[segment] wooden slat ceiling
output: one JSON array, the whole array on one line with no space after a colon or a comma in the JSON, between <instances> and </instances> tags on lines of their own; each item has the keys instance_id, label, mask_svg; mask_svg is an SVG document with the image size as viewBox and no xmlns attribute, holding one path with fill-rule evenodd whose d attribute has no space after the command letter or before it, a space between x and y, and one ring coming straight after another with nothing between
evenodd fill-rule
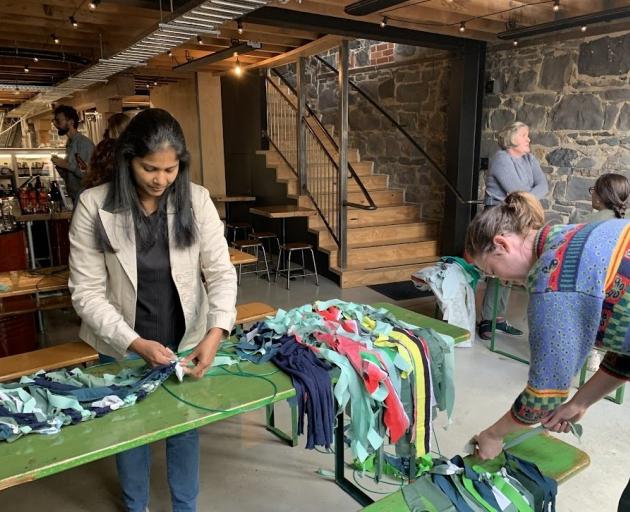
<instances>
[{"instance_id":1,"label":"wooden slat ceiling","mask_svg":"<svg viewBox=\"0 0 630 512\"><path fill-rule=\"evenodd\" d=\"M380 23L386 15L388 25L417 30L489 41L496 41L496 34L503 32L512 26L530 26L565 18L578 16L630 5L630 0L560 0L558 12L553 10L553 0L410 0L365 16L352 16L344 13L344 7L352 2L345 0L304 0L300 5L289 1L283 8L375 23ZM465 32L459 32L461 22L465 23Z\"/></svg>"},{"instance_id":2,"label":"wooden slat ceiling","mask_svg":"<svg viewBox=\"0 0 630 512\"><path fill-rule=\"evenodd\" d=\"M125 48L155 27L163 17L170 14L171 0L102 0L95 11L88 8L88 0L0 0L2 27L0 34L0 84L15 84L20 90L0 88L0 108L8 109L35 95L26 88L29 84L52 85L98 61L102 57L107 57ZM492 41L510 25L529 26L551 21L559 17L570 17L628 5L630 0L561 0L559 12L552 11L552 1L526 0L412 0L366 16L355 17L344 14L344 7L352 2L345 0L304 0L299 4L294 0L289 0L282 8L378 23L387 15L389 25L425 31ZM316 32L244 23L244 34L238 34L236 22L232 21L221 26L219 36L202 36L201 44L197 44L194 37L187 43L176 48L171 56L163 54L149 61L147 66L135 69L137 93L141 94L148 85L176 80L190 74L173 71L175 66L230 47L235 39L257 41L262 45L260 49L238 57L244 66L253 65L304 45L324 35ZM207 71L221 72L232 67L235 60L231 58L205 67ZM53 56L34 61L28 52L53 51ZM172 0L174 10L187 7L191 2L187 0ZM461 21L466 22L466 32L458 31ZM79 26L74 29L69 20L72 15ZM53 43L52 33L61 39L59 44ZM168 11L161 13L160 4ZM23 72L26 64L30 72Z\"/></svg>"}]
</instances>

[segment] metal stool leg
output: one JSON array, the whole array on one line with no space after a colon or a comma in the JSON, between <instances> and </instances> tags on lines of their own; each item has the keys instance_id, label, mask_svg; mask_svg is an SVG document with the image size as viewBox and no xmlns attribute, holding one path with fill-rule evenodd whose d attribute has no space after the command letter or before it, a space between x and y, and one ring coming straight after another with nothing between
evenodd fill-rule
<instances>
[{"instance_id":1,"label":"metal stool leg","mask_svg":"<svg viewBox=\"0 0 630 512\"><path fill-rule=\"evenodd\" d=\"M237 284L240 285L242 274L242 265L243 264L239 265L239 270L238 275Z\"/></svg>"},{"instance_id":2,"label":"metal stool leg","mask_svg":"<svg viewBox=\"0 0 630 512\"><path fill-rule=\"evenodd\" d=\"M266 273L268 282L270 282L270 275L268 262L266 253L265 249L264 244L261 246L262 250L265 268Z\"/></svg>"},{"instance_id":3,"label":"metal stool leg","mask_svg":"<svg viewBox=\"0 0 630 512\"><path fill-rule=\"evenodd\" d=\"M306 276L305 259L305 252L302 248L300 251L302 263L302 272L304 278Z\"/></svg>"},{"instance_id":4,"label":"metal stool leg","mask_svg":"<svg viewBox=\"0 0 630 512\"><path fill-rule=\"evenodd\" d=\"M277 264L275 278L275 282L277 282L280 271L281 270L280 266L282 259L283 251L281 247L279 250L279 252Z\"/></svg>"},{"instance_id":5,"label":"metal stool leg","mask_svg":"<svg viewBox=\"0 0 630 512\"><path fill-rule=\"evenodd\" d=\"M313 267L313 269L315 276L316 285L319 286L319 283L317 269L315 260L314 255L313 249L311 247L310 251L312 259Z\"/></svg>"},{"instance_id":6,"label":"metal stool leg","mask_svg":"<svg viewBox=\"0 0 630 512\"><path fill-rule=\"evenodd\" d=\"M291 256L293 251L289 249L288 253L288 257L287 274L287 290L291 289L290 288L290 282L291 262Z\"/></svg>"}]
</instances>

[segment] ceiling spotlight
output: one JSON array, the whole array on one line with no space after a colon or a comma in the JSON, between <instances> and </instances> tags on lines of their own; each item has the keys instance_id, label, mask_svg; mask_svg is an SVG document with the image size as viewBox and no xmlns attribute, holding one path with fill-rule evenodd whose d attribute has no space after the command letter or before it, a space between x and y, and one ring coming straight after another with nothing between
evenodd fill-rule
<instances>
[{"instance_id":1,"label":"ceiling spotlight","mask_svg":"<svg viewBox=\"0 0 630 512\"><path fill-rule=\"evenodd\" d=\"M584 26L581 26L580 30L582 31L580 32L585 32L587 31L587 27L585 24Z\"/></svg>"},{"instance_id":2,"label":"ceiling spotlight","mask_svg":"<svg viewBox=\"0 0 630 512\"><path fill-rule=\"evenodd\" d=\"M89 3L89 9L94 10L98 7L97 6L101 3L101 0L91 0Z\"/></svg>"},{"instance_id":3,"label":"ceiling spotlight","mask_svg":"<svg viewBox=\"0 0 630 512\"><path fill-rule=\"evenodd\" d=\"M384 16L381 22L380 21L380 26L381 28L385 28L387 25L388 20L387 16Z\"/></svg>"},{"instance_id":4,"label":"ceiling spotlight","mask_svg":"<svg viewBox=\"0 0 630 512\"><path fill-rule=\"evenodd\" d=\"M519 45L517 44L519 44L517 40L514 40L513 42L513 46L515 46L515 47Z\"/></svg>"},{"instance_id":5,"label":"ceiling spotlight","mask_svg":"<svg viewBox=\"0 0 630 512\"><path fill-rule=\"evenodd\" d=\"M25 65L24 66L24 71L25 73L29 73L30 71L28 64L27 64Z\"/></svg>"},{"instance_id":6,"label":"ceiling spotlight","mask_svg":"<svg viewBox=\"0 0 630 512\"><path fill-rule=\"evenodd\" d=\"M242 22L241 20L237 20L237 30L239 35L242 35L244 31Z\"/></svg>"},{"instance_id":7,"label":"ceiling spotlight","mask_svg":"<svg viewBox=\"0 0 630 512\"><path fill-rule=\"evenodd\" d=\"M554 12L558 12L560 8L560 0L554 0L552 9Z\"/></svg>"},{"instance_id":8,"label":"ceiling spotlight","mask_svg":"<svg viewBox=\"0 0 630 512\"><path fill-rule=\"evenodd\" d=\"M78 28L78 24L74 16L70 16L69 19L69 20L71 24L75 29Z\"/></svg>"},{"instance_id":9,"label":"ceiling spotlight","mask_svg":"<svg viewBox=\"0 0 630 512\"><path fill-rule=\"evenodd\" d=\"M58 36L57 37L55 33L51 34L51 38L55 44L60 44L60 40Z\"/></svg>"},{"instance_id":10,"label":"ceiling spotlight","mask_svg":"<svg viewBox=\"0 0 630 512\"><path fill-rule=\"evenodd\" d=\"M171 50L168 50L167 53L168 57L172 57L173 55L173 54Z\"/></svg>"},{"instance_id":11,"label":"ceiling spotlight","mask_svg":"<svg viewBox=\"0 0 630 512\"><path fill-rule=\"evenodd\" d=\"M150 84L148 83L146 83L146 88L149 89L150 88Z\"/></svg>"},{"instance_id":12,"label":"ceiling spotlight","mask_svg":"<svg viewBox=\"0 0 630 512\"><path fill-rule=\"evenodd\" d=\"M21 94L20 93L20 91L18 87L16 85L15 91L14 89L14 94L17 95Z\"/></svg>"},{"instance_id":13,"label":"ceiling spotlight","mask_svg":"<svg viewBox=\"0 0 630 512\"><path fill-rule=\"evenodd\" d=\"M461 22L459 28L459 30L461 33L465 32L466 29L465 22Z\"/></svg>"},{"instance_id":14,"label":"ceiling spotlight","mask_svg":"<svg viewBox=\"0 0 630 512\"><path fill-rule=\"evenodd\" d=\"M237 56L236 63L234 69L234 71L235 75L240 77L242 74L242 68L239 60Z\"/></svg>"},{"instance_id":15,"label":"ceiling spotlight","mask_svg":"<svg viewBox=\"0 0 630 512\"><path fill-rule=\"evenodd\" d=\"M39 60L39 58L35 56L34 58L33 56L33 62L37 63Z\"/></svg>"},{"instance_id":16,"label":"ceiling spotlight","mask_svg":"<svg viewBox=\"0 0 630 512\"><path fill-rule=\"evenodd\" d=\"M154 86L158 86L158 82L156 79L153 83Z\"/></svg>"},{"instance_id":17,"label":"ceiling spotlight","mask_svg":"<svg viewBox=\"0 0 630 512\"><path fill-rule=\"evenodd\" d=\"M196 39L197 39L197 44L202 45L203 43L202 37L198 35Z\"/></svg>"}]
</instances>

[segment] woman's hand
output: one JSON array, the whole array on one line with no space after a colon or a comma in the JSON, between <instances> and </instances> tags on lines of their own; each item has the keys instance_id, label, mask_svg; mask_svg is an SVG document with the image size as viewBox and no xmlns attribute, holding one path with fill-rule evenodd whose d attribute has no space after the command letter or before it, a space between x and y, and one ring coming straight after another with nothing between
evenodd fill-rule
<instances>
[{"instance_id":1,"label":"woman's hand","mask_svg":"<svg viewBox=\"0 0 630 512\"><path fill-rule=\"evenodd\" d=\"M547 429L553 432L562 433L567 433L571 431L571 426L569 422L576 423L585 415L587 407L581 405L570 399L570 401L558 407L548 416L542 419L541 424Z\"/></svg>"},{"instance_id":2,"label":"woman's hand","mask_svg":"<svg viewBox=\"0 0 630 512\"><path fill-rule=\"evenodd\" d=\"M208 333L190 354L181 361L182 366L187 369L187 372L197 378L202 378L206 372L211 366L218 350L223 334L222 329L216 328L212 328ZM190 362L194 362L195 366L191 368L187 368Z\"/></svg>"},{"instance_id":3,"label":"woman's hand","mask_svg":"<svg viewBox=\"0 0 630 512\"><path fill-rule=\"evenodd\" d=\"M493 459L501 453L503 448L503 438L492 433L491 429L488 429L481 432L481 433L474 437L477 447L475 455L482 460L486 460Z\"/></svg>"},{"instance_id":4,"label":"woman's hand","mask_svg":"<svg viewBox=\"0 0 630 512\"><path fill-rule=\"evenodd\" d=\"M156 341L148 340L139 337L129 345L129 349L139 355L152 367L160 366L167 364L176 359L176 355L167 347Z\"/></svg>"}]
</instances>

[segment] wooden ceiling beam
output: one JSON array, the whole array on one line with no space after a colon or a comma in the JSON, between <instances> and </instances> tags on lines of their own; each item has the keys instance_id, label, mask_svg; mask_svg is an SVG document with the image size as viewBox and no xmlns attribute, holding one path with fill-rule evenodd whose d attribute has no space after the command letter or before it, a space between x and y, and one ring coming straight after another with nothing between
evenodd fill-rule
<instances>
[{"instance_id":1,"label":"wooden ceiling beam","mask_svg":"<svg viewBox=\"0 0 630 512\"><path fill-rule=\"evenodd\" d=\"M90 18L94 20L116 23L116 18L120 22L122 16L129 18L142 18L152 20L159 20L160 16L158 9L147 9L119 3L104 1L100 3L97 9L93 11L88 8L88 2L80 0L35 0L3 0L2 4L16 13L28 15L33 9L38 12L48 13L47 15L51 17L58 17L67 20L68 17L77 11L75 16L80 23L80 19ZM77 10L78 5L82 5L81 9Z\"/></svg>"},{"instance_id":2,"label":"wooden ceiling beam","mask_svg":"<svg viewBox=\"0 0 630 512\"><path fill-rule=\"evenodd\" d=\"M463 35L458 30L458 23L446 26L441 24L455 23L437 10L427 10L413 23L411 19L404 21L390 19L388 26L403 28L421 32L427 32L488 41L496 40L496 34L505 28L505 24L490 20L476 20L467 24L466 31ZM302 12L306 12L367 23L379 24L384 16L380 14L374 14L358 17L346 15L343 9L343 5L330 0L303 0L302 4L297 5L290 2L282 7L283 9Z\"/></svg>"},{"instance_id":3,"label":"wooden ceiling beam","mask_svg":"<svg viewBox=\"0 0 630 512\"><path fill-rule=\"evenodd\" d=\"M224 30L234 30L239 39L255 40L252 32L255 34L266 34L276 36L285 36L305 40L316 40L320 35L311 31L292 29L281 27L271 27L269 26L243 22L243 28L244 30L242 35L238 35L236 21L229 21L219 27L220 32L223 34Z\"/></svg>"},{"instance_id":4,"label":"wooden ceiling beam","mask_svg":"<svg viewBox=\"0 0 630 512\"><path fill-rule=\"evenodd\" d=\"M102 33L105 38L129 38L130 31L137 32L141 27L134 23L122 24L115 26L103 24L91 24L80 23L78 29L71 29L69 22L67 28L60 23L43 18L21 16L5 12L0 8L0 14L3 24L3 29L8 28L10 30L27 30L36 28L41 33L43 29L47 35L53 32L57 33L61 38L77 38L98 39L98 33Z\"/></svg>"},{"instance_id":5,"label":"wooden ceiling beam","mask_svg":"<svg viewBox=\"0 0 630 512\"><path fill-rule=\"evenodd\" d=\"M266 67L274 67L286 64L291 62L295 62L299 57L306 57L321 53L338 46L345 38L333 35L326 35L301 47L246 67L252 69Z\"/></svg>"}]
</instances>

